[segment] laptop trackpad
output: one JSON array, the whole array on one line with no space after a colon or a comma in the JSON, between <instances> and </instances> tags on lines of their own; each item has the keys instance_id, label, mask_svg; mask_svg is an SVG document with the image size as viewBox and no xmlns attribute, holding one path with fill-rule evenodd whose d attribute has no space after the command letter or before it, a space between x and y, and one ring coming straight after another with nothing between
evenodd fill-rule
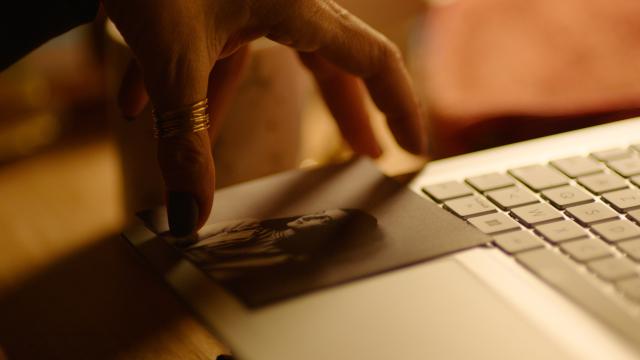
<instances>
[{"instance_id":1,"label":"laptop trackpad","mask_svg":"<svg viewBox=\"0 0 640 360\"><path fill-rule=\"evenodd\" d=\"M254 313L243 332L234 334L252 347L247 349L246 358L277 359L287 358L310 359L515 359L569 358L566 353L457 261L450 258L413 267L342 287L332 289Z\"/></svg>"}]
</instances>

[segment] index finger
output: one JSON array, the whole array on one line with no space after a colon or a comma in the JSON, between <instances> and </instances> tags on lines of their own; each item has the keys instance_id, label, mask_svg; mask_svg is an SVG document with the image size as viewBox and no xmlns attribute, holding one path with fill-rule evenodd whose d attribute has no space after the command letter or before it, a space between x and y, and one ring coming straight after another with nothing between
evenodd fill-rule
<instances>
[{"instance_id":1,"label":"index finger","mask_svg":"<svg viewBox=\"0 0 640 360\"><path fill-rule=\"evenodd\" d=\"M425 125L422 120L419 103L413 89L399 50L391 41L339 6L332 1L311 0L293 2L277 24L273 25L268 36L276 41L280 41L301 51L314 51L341 68L363 79L369 93L375 104L386 116L389 127L401 146L412 153L424 154L426 150L426 138Z\"/></svg>"}]
</instances>

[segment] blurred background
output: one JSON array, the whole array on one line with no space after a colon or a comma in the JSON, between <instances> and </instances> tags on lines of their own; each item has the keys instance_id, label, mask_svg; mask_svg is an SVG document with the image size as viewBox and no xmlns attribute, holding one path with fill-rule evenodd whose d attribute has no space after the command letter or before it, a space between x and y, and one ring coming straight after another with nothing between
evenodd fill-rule
<instances>
[{"instance_id":1,"label":"blurred background","mask_svg":"<svg viewBox=\"0 0 640 360\"><path fill-rule=\"evenodd\" d=\"M339 2L399 44L428 115L431 159L439 158L633 116L640 112L640 36L640 2L622 0L564 1L542 0L343 0ZM156 165L149 108L134 122L124 121L114 102L125 66L132 57L113 25L102 14L91 24L77 28L45 44L0 74L0 193L17 194L34 192L28 185L30 176L47 186L75 212L81 212L115 231L137 210L162 204L162 186ZM252 58L233 103L224 118L221 135L214 147L219 187L289 169L339 161L351 155L310 79L291 50L262 39L252 44ZM382 170L392 175L418 170L426 161L401 151L390 136L386 124L373 105L369 104L377 135L386 153L378 161ZM13 212L15 203L5 198L3 211ZM13 174L13 170L27 168L32 172ZM67 177L54 187L56 177Z\"/></svg>"},{"instance_id":2,"label":"blurred background","mask_svg":"<svg viewBox=\"0 0 640 360\"><path fill-rule=\"evenodd\" d=\"M339 0L341 4L391 38L401 48L428 116L431 159L445 157L549 134L640 115L640 17L640 1L629 0ZM121 230L135 211L162 203L162 186L156 166L149 108L136 122L125 122L114 103L124 68L132 56L115 30L101 14L93 23L73 30L49 42L0 74L0 228L5 231L0 254L0 294L61 258ZM214 148L219 188L283 170L340 161L351 155L309 77L290 50L261 39L252 44L252 58ZM427 160L408 155L396 146L381 115L369 103L376 132L386 153L376 162L390 176L418 170Z\"/></svg>"},{"instance_id":3,"label":"blurred background","mask_svg":"<svg viewBox=\"0 0 640 360\"><path fill-rule=\"evenodd\" d=\"M640 110L640 22L634 21L640 14L640 3L635 1L607 0L580 1L526 0L342 0L338 2L391 38L401 48L429 118L430 158L439 158L632 116ZM102 14L93 23L73 30L49 42L0 74L0 173L56 153L73 158L84 156L83 167L104 164L103 174L72 180L66 185L75 190L74 180L85 184L104 183L102 190L90 192L99 197L109 216L96 215L121 221L137 210L162 203L162 187L155 161L149 108L135 123L123 120L114 102L125 66L132 57L118 33ZM233 103L223 120L222 134L214 146L219 187L293 168L323 164L344 159L351 155L308 75L289 49L263 39L252 44L252 58ZM393 141L381 115L369 104L377 133L386 152L378 162L383 170L391 175L417 170L425 162L400 150ZM60 163L55 174L36 171L37 177L50 178L65 169ZM97 152L81 153L92 148Z\"/></svg>"}]
</instances>

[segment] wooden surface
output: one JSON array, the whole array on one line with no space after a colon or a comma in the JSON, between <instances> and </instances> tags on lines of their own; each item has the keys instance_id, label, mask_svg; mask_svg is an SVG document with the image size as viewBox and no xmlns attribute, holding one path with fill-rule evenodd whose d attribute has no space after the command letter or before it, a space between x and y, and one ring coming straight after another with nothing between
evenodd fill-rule
<instances>
[{"instance_id":1,"label":"wooden surface","mask_svg":"<svg viewBox=\"0 0 640 360\"><path fill-rule=\"evenodd\" d=\"M126 241L117 234L125 225L123 210L121 174L114 145L104 138L81 142L0 167L0 277L0 359L144 359L214 359L218 354L230 352L197 322L189 310L150 269Z\"/></svg>"},{"instance_id":2,"label":"wooden surface","mask_svg":"<svg viewBox=\"0 0 640 360\"><path fill-rule=\"evenodd\" d=\"M226 349L200 325L184 306L144 264L127 242L117 235L123 224L119 171L113 147L105 139L69 146L15 163L0 167L0 285L0 358L17 359L213 359Z\"/></svg>"}]
</instances>

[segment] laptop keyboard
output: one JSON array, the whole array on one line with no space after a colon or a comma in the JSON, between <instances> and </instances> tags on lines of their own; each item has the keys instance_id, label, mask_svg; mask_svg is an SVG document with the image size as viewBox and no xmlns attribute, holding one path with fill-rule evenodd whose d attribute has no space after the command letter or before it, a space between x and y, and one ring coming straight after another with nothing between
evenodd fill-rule
<instances>
[{"instance_id":1,"label":"laptop keyboard","mask_svg":"<svg viewBox=\"0 0 640 360\"><path fill-rule=\"evenodd\" d=\"M538 164L510 169L504 173L495 172L456 181L425 186L421 189L441 206L494 238L493 244L511 256L555 287L565 287L579 296L584 289L580 285L576 275L599 278L632 302L640 303L640 144L627 148L611 149L592 153L588 156L577 156L554 160L546 164ZM571 260L562 262L562 257Z\"/></svg>"}]
</instances>

